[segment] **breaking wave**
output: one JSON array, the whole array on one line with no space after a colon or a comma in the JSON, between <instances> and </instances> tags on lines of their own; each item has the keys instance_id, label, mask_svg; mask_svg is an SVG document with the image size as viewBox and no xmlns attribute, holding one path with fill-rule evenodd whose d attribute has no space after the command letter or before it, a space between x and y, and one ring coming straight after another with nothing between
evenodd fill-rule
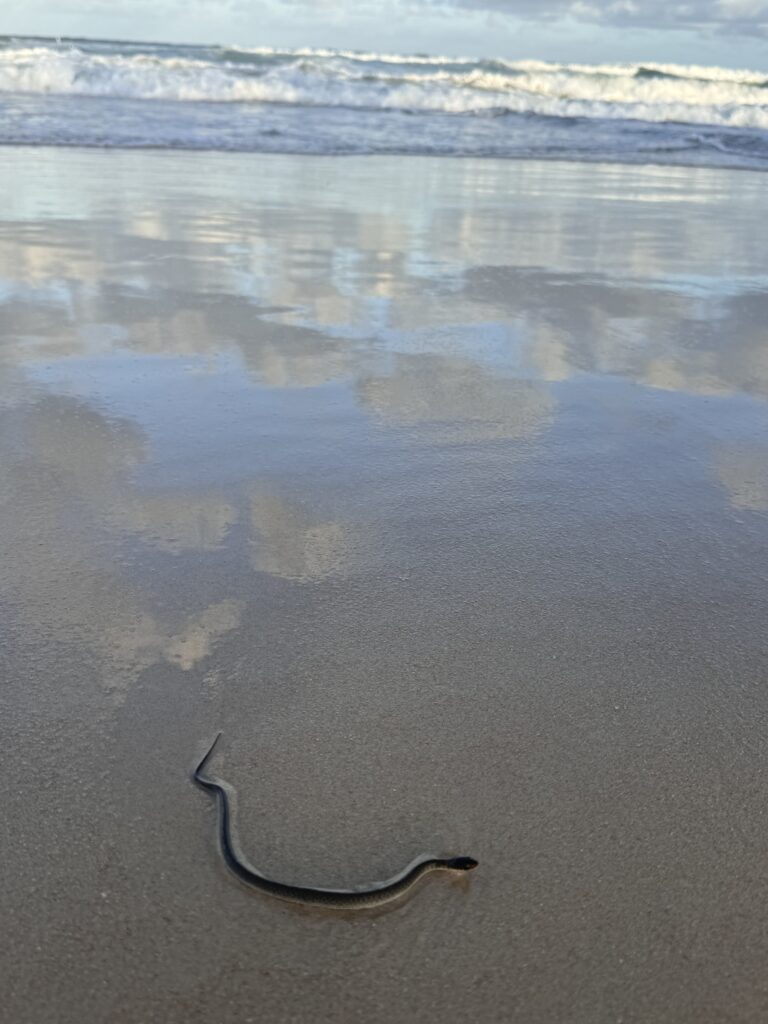
<instances>
[{"instance_id":1,"label":"breaking wave","mask_svg":"<svg viewBox=\"0 0 768 1024\"><path fill-rule=\"evenodd\" d=\"M745 141L752 156L761 158L768 138L768 76L756 71L663 64L575 64L382 54L332 50L213 47L0 37L0 94L31 98L95 97L115 101L159 101L176 104L230 104L375 111L430 115L518 116L567 119L596 123L633 121L652 125L685 125L736 131L756 134ZM732 140L704 136L702 146L712 152L733 149ZM2 122L2 142L25 141L23 132L9 133ZM55 131L49 137L30 140L57 142ZM177 138L159 144L184 144ZM689 151L693 136L681 148Z\"/></svg>"}]
</instances>

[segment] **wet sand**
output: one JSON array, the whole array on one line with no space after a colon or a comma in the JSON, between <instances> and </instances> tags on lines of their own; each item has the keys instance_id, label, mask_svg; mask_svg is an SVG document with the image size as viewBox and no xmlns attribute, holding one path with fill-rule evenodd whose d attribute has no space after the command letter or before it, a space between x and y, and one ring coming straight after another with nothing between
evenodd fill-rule
<instances>
[{"instance_id":1,"label":"wet sand","mask_svg":"<svg viewBox=\"0 0 768 1024\"><path fill-rule=\"evenodd\" d=\"M766 624L768 609L768 295L765 177L747 172L403 158L345 159L4 149L0 156L0 185L13 202L0 213L0 583L3 777L0 972L4 1019L19 1024L257 1022L759 1022L768 1018L768 874ZM338 887L390 876L421 851L473 854L481 863L466 885L433 875L403 904L371 916L306 913L245 891L226 871L216 850L214 803L190 783L189 770L218 729L224 733L213 767L236 788L240 843L257 866L285 881Z\"/></svg>"}]
</instances>

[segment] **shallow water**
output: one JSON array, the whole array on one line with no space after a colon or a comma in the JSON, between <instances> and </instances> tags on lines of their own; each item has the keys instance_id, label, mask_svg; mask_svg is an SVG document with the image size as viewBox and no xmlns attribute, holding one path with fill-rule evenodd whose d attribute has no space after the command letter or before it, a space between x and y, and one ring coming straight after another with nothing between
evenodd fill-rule
<instances>
[{"instance_id":1,"label":"shallow water","mask_svg":"<svg viewBox=\"0 0 768 1024\"><path fill-rule=\"evenodd\" d=\"M765 628L768 605L768 285L763 224L768 203L760 175L720 171L390 158L373 159L5 150L0 157L2 193L15 197L0 223L0 513L4 775L1 980L13 1022L372 1021L760 1021L766 1017ZM244 891L226 872L215 849L214 805L189 782L189 770L219 728L225 733L214 766L237 790L241 844L258 867L284 880L333 887L388 877L421 851L473 854L481 863L466 886L433 877L403 905L373 917L304 914Z\"/></svg>"}]
</instances>

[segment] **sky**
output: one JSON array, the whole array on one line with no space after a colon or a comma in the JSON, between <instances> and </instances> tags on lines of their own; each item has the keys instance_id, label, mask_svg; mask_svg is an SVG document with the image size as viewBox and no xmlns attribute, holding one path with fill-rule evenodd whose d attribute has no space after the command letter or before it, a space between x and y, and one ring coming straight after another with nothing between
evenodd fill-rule
<instances>
[{"instance_id":1,"label":"sky","mask_svg":"<svg viewBox=\"0 0 768 1024\"><path fill-rule=\"evenodd\" d=\"M0 33L79 36L252 46L351 48L378 51L598 62L636 60L768 69L768 0L491 0L20 0L0 0Z\"/></svg>"}]
</instances>

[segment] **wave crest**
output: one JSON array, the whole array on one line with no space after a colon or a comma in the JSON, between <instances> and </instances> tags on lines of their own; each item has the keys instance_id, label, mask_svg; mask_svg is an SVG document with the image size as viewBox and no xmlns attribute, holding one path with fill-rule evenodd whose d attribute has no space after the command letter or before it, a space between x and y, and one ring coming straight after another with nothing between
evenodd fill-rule
<instances>
[{"instance_id":1,"label":"wave crest","mask_svg":"<svg viewBox=\"0 0 768 1024\"><path fill-rule=\"evenodd\" d=\"M576 154L585 159L594 149L629 160L649 151L684 154L721 151L735 160L763 161L768 150L768 79L759 72L663 64L576 64L395 55L332 50L181 46L77 40L12 39L0 37L0 94L7 95L1 141L59 142L75 138L73 124L88 120L87 136L105 145L146 144L269 147L278 136L302 151L420 151L429 144L441 152L501 153ZM76 103L79 96L108 98L121 105L119 119L96 130L99 113ZM14 101L18 110L31 103L51 109L32 125L14 120ZM151 108L129 110L125 101L165 101ZM422 114L406 129L404 119L389 118L389 112ZM152 122L155 133L136 130L142 121ZM303 111L306 107L325 108L309 118ZM455 123L453 115L477 115ZM566 123L571 134L560 139ZM361 117L357 111L381 112Z\"/></svg>"},{"instance_id":2,"label":"wave crest","mask_svg":"<svg viewBox=\"0 0 768 1024\"><path fill-rule=\"evenodd\" d=\"M471 61L325 51L218 50L213 59L157 53L94 53L75 47L38 46L0 50L0 91L113 97L184 102L278 103L460 113L502 111L564 117L617 118L768 128L765 81L758 73L668 65L569 65L527 61Z\"/></svg>"}]
</instances>

